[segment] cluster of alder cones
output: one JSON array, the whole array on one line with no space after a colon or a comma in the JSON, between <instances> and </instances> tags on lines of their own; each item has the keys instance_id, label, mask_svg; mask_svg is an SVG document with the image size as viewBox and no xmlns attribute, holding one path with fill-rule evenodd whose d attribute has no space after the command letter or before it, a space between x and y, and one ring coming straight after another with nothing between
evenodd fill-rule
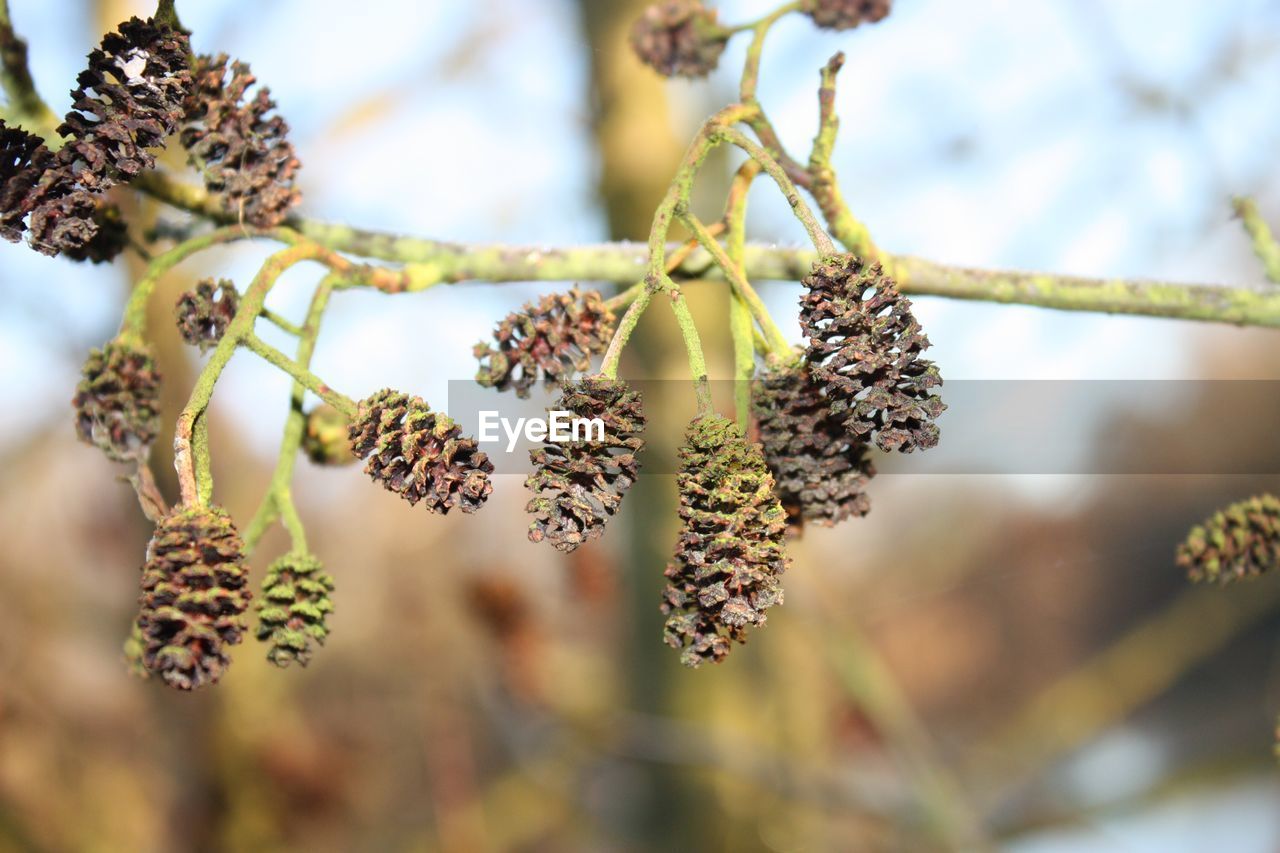
<instances>
[{"instance_id":1,"label":"cluster of alder cones","mask_svg":"<svg viewBox=\"0 0 1280 853\"><path fill-rule=\"evenodd\" d=\"M807 342L788 358L767 358L751 389L754 439L733 422L709 412L691 422L679 456L680 529L662 597L666 640L690 667L721 659L782 600L786 537L809 523L831 525L868 513L873 450L910 452L937 444L941 380L909 302L879 266L840 253L819 259L805 278L798 323ZM222 56L191 58L185 34L155 21L132 19L104 39L79 78L57 148L24 131L0 125L0 233L12 241L25 237L39 251L98 261L112 258L128 236L106 193L154 166L152 150L176 133L223 210L254 226L278 225L299 198L293 182L298 166L283 121L246 66ZM599 293L574 289L532 302L499 322L490 341L476 345L477 383L526 398L537 385L559 390L556 409L605 423L604 438L551 442L532 452L529 538L568 553L602 535L638 475L646 422L639 393L622 381L590 370L615 333L616 319ZM229 648L249 632L246 548L227 513L216 505L179 505L159 519L142 571L140 612L127 648L137 669L184 690L215 683L229 663ZM479 511L492 491L493 463L448 415L405 393L386 388L359 402L352 418L326 405L310 411L301 447L319 465L362 460L371 479L432 513ZM117 462L144 464L159 432L159 375L146 342L124 333L88 357L74 400L76 434ZM305 663L327 636L333 581L313 554L293 550L270 565L257 596L257 633L275 664ZM1194 579L1222 582L1259 575L1280 560L1280 502L1268 495L1233 505L1193 530L1177 557ZM672 0L651 7L634 27L632 42L642 59L665 74L703 75L713 67L729 34L697 0ZM232 282L206 280L178 300L177 322L184 341L203 350L217 343L241 308ZM885 17L886 0L807 0L802 9L820 26L842 29Z\"/></svg>"},{"instance_id":2,"label":"cluster of alder cones","mask_svg":"<svg viewBox=\"0 0 1280 853\"><path fill-rule=\"evenodd\" d=\"M754 387L753 402L759 442L720 415L704 414L691 423L680 456L680 531L662 599L666 639L690 666L720 659L783 598L779 579L788 564L784 537L807 521L827 525L867 513L871 444L905 453L937 442L938 370L921 355L928 346L906 300L879 268L839 254L819 261L806 279L800 321L809 345L786 360L772 359ZM176 133L213 194L241 220L261 227L280 223L299 198L293 184L298 162L265 88L248 95L255 81L246 66L221 56L191 59L185 34L153 20L132 19L91 54L56 151L23 131L1 128L9 155L2 163L4 232L11 240L26 235L37 250L107 260L124 245L122 226L106 249L106 191L154 166L150 151ZM591 373L592 359L606 350L617 321L599 293L575 289L533 302L499 322L491 342L476 345L477 383L524 397L537 385L559 389L556 409L605 423L604 438L547 443L532 453L529 538L567 553L600 536L637 478L646 422L639 394L622 380ZM142 571L140 611L127 647L135 669L183 690L217 682L229 662L229 649L247 634L250 599L245 545L226 511L203 501L171 508L159 519ZM351 418L325 405L310 411L302 446L309 457L322 465L364 460L366 474L387 489L433 513L480 510L492 491L493 463L447 414L408 394L386 388L357 403ZM150 348L137 336L124 332L88 358L74 400L77 435L116 461L144 465L159 431L160 380ZM258 634L272 663L305 663L327 636L333 580L313 555L293 550L270 565L257 597ZM240 311L240 296L230 281L205 280L179 299L175 316L184 341L203 350L216 344ZM823 26L848 26L883 15L865 4L816 3L806 10ZM667 22L694 8L699 34L707 18L698 3L667 3L659 8ZM657 21L651 9L636 30ZM688 32L666 42L683 46Z\"/></svg>"}]
</instances>

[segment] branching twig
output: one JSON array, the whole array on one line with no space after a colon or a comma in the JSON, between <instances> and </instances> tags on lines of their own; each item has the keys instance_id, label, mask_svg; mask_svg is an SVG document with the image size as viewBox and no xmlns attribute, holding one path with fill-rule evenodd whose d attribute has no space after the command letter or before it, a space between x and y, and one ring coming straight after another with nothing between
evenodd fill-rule
<instances>
[{"instance_id":1,"label":"branching twig","mask_svg":"<svg viewBox=\"0 0 1280 853\"><path fill-rule=\"evenodd\" d=\"M1236 214L1241 220L1251 240L1255 254L1262 263L1267 277L1273 283L1280 284L1280 246L1267 223L1262 217L1253 198L1238 197L1232 200Z\"/></svg>"}]
</instances>

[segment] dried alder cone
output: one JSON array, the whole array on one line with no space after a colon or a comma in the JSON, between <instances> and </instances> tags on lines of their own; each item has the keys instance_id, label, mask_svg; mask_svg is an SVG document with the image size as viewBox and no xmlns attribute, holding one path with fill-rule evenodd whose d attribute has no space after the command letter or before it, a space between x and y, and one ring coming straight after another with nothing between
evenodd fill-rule
<instances>
[{"instance_id":1,"label":"dried alder cone","mask_svg":"<svg viewBox=\"0 0 1280 853\"><path fill-rule=\"evenodd\" d=\"M814 379L825 386L832 412L856 440L873 440L882 450L907 452L934 447L940 434L935 420L946 407L931 390L943 384L935 364L921 355L931 345L912 313L911 305L877 263L868 267L852 255L843 254L817 261L802 282L807 289L801 300L801 328L810 341L805 356Z\"/></svg>"},{"instance_id":2,"label":"dried alder cone","mask_svg":"<svg viewBox=\"0 0 1280 853\"><path fill-rule=\"evenodd\" d=\"M501 391L512 389L520 398L528 398L532 387L540 381L549 388L590 368L591 355L605 352L617 321L597 291L581 292L575 287L566 293L547 294L536 303L527 303L521 311L510 314L499 323L493 335L496 346L482 341L474 347L474 355L481 363L475 379L482 387L494 387Z\"/></svg>"},{"instance_id":3,"label":"dried alder cone","mask_svg":"<svg viewBox=\"0 0 1280 853\"><path fill-rule=\"evenodd\" d=\"M600 421L595 432L567 442L547 441L544 447L529 452L535 468L524 485L536 495L525 508L536 517L529 529L529 539L535 542L548 541L559 551L571 552L586 541L601 536L609 519L616 513L625 494L634 483L639 469L637 454L643 449L645 420L639 394L620 381L599 376L566 383L554 410L571 413L574 418ZM602 431L603 439L595 440Z\"/></svg>"},{"instance_id":4,"label":"dried alder cone","mask_svg":"<svg viewBox=\"0 0 1280 853\"><path fill-rule=\"evenodd\" d=\"M493 489L489 476L495 469L486 454L478 450L475 439L462 435L457 424L445 414L433 412L423 399L385 388L360 402L349 432L350 448L360 458L367 460L365 473L389 490L399 494L412 505L422 501L430 512L444 514L456 507L467 513L479 510Z\"/></svg>"},{"instance_id":5,"label":"dried alder cone","mask_svg":"<svg viewBox=\"0 0 1280 853\"><path fill-rule=\"evenodd\" d=\"M37 188L43 176L50 167L54 158L41 138L18 128L8 127L0 120L0 236L11 242L18 242L26 231L25 218L38 199Z\"/></svg>"},{"instance_id":6,"label":"dried alder cone","mask_svg":"<svg viewBox=\"0 0 1280 853\"><path fill-rule=\"evenodd\" d=\"M1192 580L1224 583L1256 576L1276 568L1280 563L1280 500L1269 494L1262 494L1228 506L1191 530L1187 538L1177 549L1177 564L1187 572Z\"/></svg>"},{"instance_id":7,"label":"dried alder cone","mask_svg":"<svg viewBox=\"0 0 1280 853\"><path fill-rule=\"evenodd\" d=\"M875 472L866 441L849 435L838 418L831 414L830 401L805 364L771 366L753 385L752 403L765 460L775 479L778 495L787 513L790 531L797 534L808 520L828 527L854 516L865 516L871 507L866 489Z\"/></svg>"},{"instance_id":8,"label":"dried alder cone","mask_svg":"<svg viewBox=\"0 0 1280 853\"><path fill-rule=\"evenodd\" d=\"M271 644L266 657L275 665L285 667L294 662L306 667L309 662L315 645L323 645L329 633L326 622L333 608L330 596L334 589L333 579L314 556L303 553L292 553L279 558L268 569L257 606L259 622L257 639Z\"/></svg>"},{"instance_id":9,"label":"dried alder cone","mask_svg":"<svg viewBox=\"0 0 1280 853\"><path fill-rule=\"evenodd\" d=\"M341 466L356 462L357 458L352 452L348 437L351 424L349 420L342 412L327 404L321 404L310 410L307 414L301 445L303 451L314 464L326 466Z\"/></svg>"},{"instance_id":10,"label":"dried alder cone","mask_svg":"<svg viewBox=\"0 0 1280 853\"><path fill-rule=\"evenodd\" d=\"M783 544L787 521L759 447L745 439L737 425L718 415L705 415L691 423L680 456L682 464L678 477L681 526L674 559L664 573L669 582L663 594L662 612L667 616L664 633L667 644L681 650L681 662L690 667L724 659L734 641L745 642L747 627L765 625L767 609L783 601L779 578L789 564Z\"/></svg>"},{"instance_id":11,"label":"dried alder cone","mask_svg":"<svg viewBox=\"0 0 1280 853\"><path fill-rule=\"evenodd\" d=\"M32 248L49 255L63 253L75 260L108 261L123 249L127 241L118 209L101 199L100 194L156 165L151 149L163 146L164 139L176 130L190 86L187 36L162 24L132 17L88 56L88 67L78 76L72 108L57 131L68 141L55 155L36 137L8 128L0 128L3 188L0 200L0 236L15 242L27 231Z\"/></svg>"},{"instance_id":12,"label":"dried alder cone","mask_svg":"<svg viewBox=\"0 0 1280 853\"><path fill-rule=\"evenodd\" d=\"M142 637L142 662L146 671L178 689L189 690L217 682L229 664L228 647L239 643L245 630L245 614L251 594L245 587L247 576L241 540L227 513L219 507L180 507L162 521L152 537L142 575L141 611L137 621Z\"/></svg>"},{"instance_id":13,"label":"dried alder cone","mask_svg":"<svg viewBox=\"0 0 1280 853\"><path fill-rule=\"evenodd\" d=\"M803 9L819 27L837 30L846 30L864 23L878 22L887 16L891 10L891 0L805 0Z\"/></svg>"},{"instance_id":14,"label":"dried alder cone","mask_svg":"<svg viewBox=\"0 0 1280 853\"><path fill-rule=\"evenodd\" d=\"M77 435L82 441L96 446L115 462L145 460L160 428L160 378L149 348L116 339L92 352L82 369L82 377L73 400Z\"/></svg>"},{"instance_id":15,"label":"dried alder cone","mask_svg":"<svg viewBox=\"0 0 1280 853\"><path fill-rule=\"evenodd\" d=\"M146 149L163 147L164 139L176 131L191 84L188 39L184 34L154 21L133 18L105 37L100 47L89 54L89 66L77 78L78 88L72 91L73 107L58 132L71 140L59 153L59 159L69 166L75 163L75 176L85 190L100 191L130 179L155 165L154 156Z\"/></svg>"},{"instance_id":16,"label":"dried alder cone","mask_svg":"<svg viewBox=\"0 0 1280 853\"><path fill-rule=\"evenodd\" d=\"M728 41L729 32L718 25L715 11L707 8L698 0L668 0L648 6L633 26L630 35L630 45L644 63L665 76L704 77L715 69Z\"/></svg>"},{"instance_id":17,"label":"dried alder cone","mask_svg":"<svg viewBox=\"0 0 1280 853\"><path fill-rule=\"evenodd\" d=\"M215 280L210 278L199 281L193 290L184 292L175 305L175 316L179 331L185 343L192 346L198 346L202 352L218 343L236 314L239 304L239 295L232 282L225 279Z\"/></svg>"},{"instance_id":18,"label":"dried alder cone","mask_svg":"<svg viewBox=\"0 0 1280 853\"><path fill-rule=\"evenodd\" d=\"M246 63L230 61L226 55L197 57L191 94L185 105L185 120L179 136L194 165L201 169L207 190L218 195L223 209L238 220L261 228L279 225L301 198L293 183L300 164L288 137L288 124L274 111L275 105L266 86L256 88L251 98L247 94L257 81Z\"/></svg>"}]
</instances>

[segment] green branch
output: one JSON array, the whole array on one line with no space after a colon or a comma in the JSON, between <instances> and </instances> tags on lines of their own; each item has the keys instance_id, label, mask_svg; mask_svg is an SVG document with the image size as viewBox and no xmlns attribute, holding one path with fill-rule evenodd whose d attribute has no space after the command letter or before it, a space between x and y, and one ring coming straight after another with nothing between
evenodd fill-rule
<instances>
[{"instance_id":1,"label":"green branch","mask_svg":"<svg viewBox=\"0 0 1280 853\"><path fill-rule=\"evenodd\" d=\"M330 387L303 365L268 344L254 334L250 333L245 335L241 341L242 345L274 366L289 374L294 380L349 417L354 416L357 407L353 400Z\"/></svg>"},{"instance_id":2,"label":"green branch","mask_svg":"<svg viewBox=\"0 0 1280 853\"><path fill-rule=\"evenodd\" d=\"M0 0L0 84L7 98L7 116L16 123L26 125L49 141L53 139L59 120L38 93L29 69L27 44L15 31L11 22L8 0Z\"/></svg>"},{"instance_id":3,"label":"green branch","mask_svg":"<svg viewBox=\"0 0 1280 853\"><path fill-rule=\"evenodd\" d=\"M982 269L951 265L911 256L884 255L886 266L893 270L902 291L912 295L1035 306L1069 311L1135 315L1263 327L1280 327L1280 289L1120 278L1101 278L1050 273ZM294 218L286 229L273 229L274 233L299 234L334 251L384 261L418 265L419 270L433 269L443 282L599 281L631 286L645 277L649 258L646 247L622 242L557 248L496 244L465 244L438 241ZM797 281L807 274L816 257L813 251L747 244L742 255L747 279L754 281ZM669 272L674 279L713 279L721 277L708 253L698 250ZM236 230L249 237L263 236L237 227L213 234Z\"/></svg>"},{"instance_id":4,"label":"green branch","mask_svg":"<svg viewBox=\"0 0 1280 853\"><path fill-rule=\"evenodd\" d=\"M1251 240L1255 254L1262 263L1267 277L1273 283L1280 284L1280 248L1270 228L1259 212L1254 199L1246 197L1238 197L1232 200L1236 214L1241 220Z\"/></svg>"},{"instance_id":5,"label":"green branch","mask_svg":"<svg viewBox=\"0 0 1280 853\"><path fill-rule=\"evenodd\" d=\"M237 312L194 384L187 404L178 417L174 437L174 464L177 471L182 505L205 505L212 492L207 443L197 436L215 386L238 346L251 336L254 323L260 314L266 297L282 273L295 264L309 260L332 262L332 253L320 246L304 243L279 251L265 262L244 294Z\"/></svg>"},{"instance_id":6,"label":"green branch","mask_svg":"<svg viewBox=\"0 0 1280 853\"><path fill-rule=\"evenodd\" d=\"M304 553L308 550L304 528L293 501L291 484L297 458L306 426L304 406L307 386L296 379L290 393L290 409L287 417L276 466L266 493L258 510L245 530L244 539L247 549L253 550L270 524L279 517L289 533L293 552ZM299 340L294 359L301 369L308 370L315 350L322 320L333 291L339 280L331 275L325 277L316 288L302 326L299 330Z\"/></svg>"},{"instance_id":7,"label":"green branch","mask_svg":"<svg viewBox=\"0 0 1280 853\"><path fill-rule=\"evenodd\" d=\"M755 369L755 350L753 314L741 284L745 282L742 266L742 257L745 245L745 225L749 190L761 167L756 161L749 159L740 167L732 181L725 208L724 221L726 225L725 254L730 267L725 272L731 282L738 281L733 287L729 302L729 323L734 355L734 393L737 421L745 435L749 429L751 414L751 385ZM774 331L781 335L768 312L764 310L763 315ZM706 229L695 218L691 217L695 234ZM751 294L759 303L759 298L752 289Z\"/></svg>"}]
</instances>

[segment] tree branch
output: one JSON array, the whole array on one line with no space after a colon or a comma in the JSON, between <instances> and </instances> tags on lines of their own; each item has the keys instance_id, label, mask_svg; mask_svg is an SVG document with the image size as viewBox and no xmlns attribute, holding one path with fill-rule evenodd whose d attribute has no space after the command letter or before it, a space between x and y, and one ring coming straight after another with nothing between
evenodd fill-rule
<instances>
[{"instance_id":1,"label":"tree branch","mask_svg":"<svg viewBox=\"0 0 1280 853\"><path fill-rule=\"evenodd\" d=\"M901 290L908 294L1027 305L1063 310L1159 317L1280 328L1280 288L1239 287L1129 279L1070 276L1047 273L979 269L948 265L916 257L887 255L884 263L896 274ZM585 280L630 285L645 277L649 257L646 245L614 243L572 247L550 247L450 243L294 217L286 226L333 250L378 260L413 264L422 275L432 274L448 284L469 281L505 282ZM808 250L749 245L744 250L746 277L752 281L797 281L807 274L816 256ZM203 190L176 183L157 171L141 177L132 185L172 205L226 223L225 212L215 212ZM693 279L721 277L708 253L697 250L672 272L673 277Z\"/></svg>"}]
</instances>

